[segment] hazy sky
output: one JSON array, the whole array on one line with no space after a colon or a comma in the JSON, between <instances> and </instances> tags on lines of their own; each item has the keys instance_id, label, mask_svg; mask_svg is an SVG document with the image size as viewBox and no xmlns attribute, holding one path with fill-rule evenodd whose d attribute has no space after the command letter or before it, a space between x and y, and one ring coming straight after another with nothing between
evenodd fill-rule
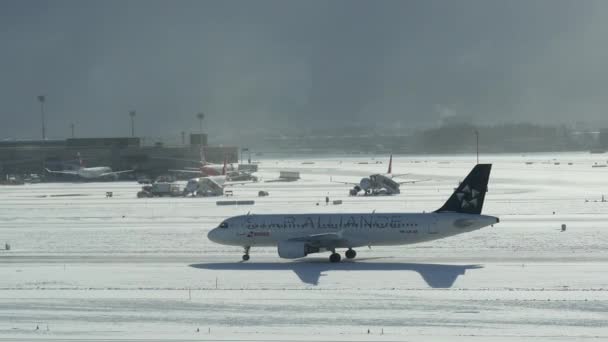
<instances>
[{"instance_id":1,"label":"hazy sky","mask_svg":"<svg viewBox=\"0 0 608 342\"><path fill-rule=\"evenodd\" d=\"M441 113L468 116L486 123L520 121L549 122L597 121L608 116L608 2L584 0L487 0L397 1L318 0L118 1L0 0L0 138L39 138L40 122L36 95L47 95L48 137L69 136L69 122L75 122L78 136L129 135L128 110L137 110L137 134L149 136L176 136L182 131L199 130L195 114L204 110L206 131L226 137L262 127L298 129L384 122L412 128L436 123Z\"/></svg>"}]
</instances>

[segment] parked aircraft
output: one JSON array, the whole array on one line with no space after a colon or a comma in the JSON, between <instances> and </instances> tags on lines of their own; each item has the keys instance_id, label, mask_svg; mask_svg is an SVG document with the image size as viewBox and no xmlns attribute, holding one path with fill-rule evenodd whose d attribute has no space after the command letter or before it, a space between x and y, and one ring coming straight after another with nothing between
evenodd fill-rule
<instances>
[{"instance_id":1,"label":"parked aircraft","mask_svg":"<svg viewBox=\"0 0 608 342\"><path fill-rule=\"evenodd\" d=\"M241 184L245 184L252 183L252 181L243 181L239 182L235 181L229 181L225 175L221 175L219 176L211 176L194 178L189 180L186 185L183 192L186 197L188 195L205 197L210 196L220 196L224 195L224 187L231 186Z\"/></svg>"},{"instance_id":2,"label":"parked aircraft","mask_svg":"<svg viewBox=\"0 0 608 342\"><path fill-rule=\"evenodd\" d=\"M131 170L113 171L109 166L89 167L85 167L84 163L79 153L77 156L79 164L78 168L74 170L67 170L55 171L45 168L48 173L55 174L60 174L78 176L84 179L97 179L101 178L112 177L117 178L119 174L132 172L135 170Z\"/></svg>"},{"instance_id":3,"label":"parked aircraft","mask_svg":"<svg viewBox=\"0 0 608 342\"><path fill-rule=\"evenodd\" d=\"M328 251L332 253L328 259L332 262L340 262L341 255L335 251L339 248L346 248L345 256L349 259L355 258L356 253L353 248L365 246L402 245L434 240L472 231L500 222L497 217L481 215L491 168L491 164L480 164L475 166L441 208L431 213L337 213L313 214L266 214L258 215L250 214L232 217L225 220L208 233L208 238L214 242L225 245L244 246L243 260L249 260L250 247L277 246L279 257L290 259L301 258L313 253Z\"/></svg>"},{"instance_id":4,"label":"parked aircraft","mask_svg":"<svg viewBox=\"0 0 608 342\"><path fill-rule=\"evenodd\" d=\"M224 175L228 172L236 171L237 169L234 165L230 163L218 164L211 163L206 161L205 152L203 147L201 147L200 152L200 166L197 168L188 168L177 170L168 170L172 172L177 172L187 174L194 174L202 176L213 176Z\"/></svg>"},{"instance_id":5,"label":"parked aircraft","mask_svg":"<svg viewBox=\"0 0 608 342\"><path fill-rule=\"evenodd\" d=\"M332 182L353 185L354 187L349 191L349 195L355 196L362 191L366 195L392 195L400 193L400 184L415 183L423 181L424 180L408 181L396 181L392 178L398 177L404 175L392 175L392 156L391 154L387 174L373 174L367 177L361 179L359 183L337 181L331 180Z\"/></svg>"},{"instance_id":6,"label":"parked aircraft","mask_svg":"<svg viewBox=\"0 0 608 342\"><path fill-rule=\"evenodd\" d=\"M184 189L184 195L201 196L222 196L224 193L224 185L226 181L226 176L208 176L206 177L199 177L190 179L187 183Z\"/></svg>"},{"instance_id":7,"label":"parked aircraft","mask_svg":"<svg viewBox=\"0 0 608 342\"><path fill-rule=\"evenodd\" d=\"M199 177L190 179L187 183L184 189L184 196L190 195L195 196L222 196L224 193L224 187L233 185L251 183L253 180L241 181L231 181L226 171L227 167L225 162L221 175Z\"/></svg>"}]
</instances>

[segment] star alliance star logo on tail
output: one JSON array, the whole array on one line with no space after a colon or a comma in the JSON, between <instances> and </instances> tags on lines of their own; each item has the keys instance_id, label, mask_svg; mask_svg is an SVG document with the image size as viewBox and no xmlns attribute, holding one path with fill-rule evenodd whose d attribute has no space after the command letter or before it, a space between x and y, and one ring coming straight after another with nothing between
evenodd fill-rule
<instances>
[{"instance_id":1,"label":"star alliance star logo on tail","mask_svg":"<svg viewBox=\"0 0 608 342\"><path fill-rule=\"evenodd\" d=\"M456 194L456 195L461 204L461 208L476 208L478 205L478 197L480 193L478 190L471 188L468 184L461 190L463 191Z\"/></svg>"}]
</instances>

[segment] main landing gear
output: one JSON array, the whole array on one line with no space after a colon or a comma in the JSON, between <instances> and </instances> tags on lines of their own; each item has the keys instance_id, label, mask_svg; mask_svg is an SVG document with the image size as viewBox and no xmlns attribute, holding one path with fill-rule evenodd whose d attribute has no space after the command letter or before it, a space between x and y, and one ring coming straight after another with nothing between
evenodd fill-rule
<instances>
[{"instance_id":1,"label":"main landing gear","mask_svg":"<svg viewBox=\"0 0 608 342\"><path fill-rule=\"evenodd\" d=\"M332 253L329 258L329 261L333 263L336 263L341 261L341 255L333 250ZM349 248L345 253L345 257L348 259L354 259L356 256L356 251L351 248Z\"/></svg>"},{"instance_id":2,"label":"main landing gear","mask_svg":"<svg viewBox=\"0 0 608 342\"><path fill-rule=\"evenodd\" d=\"M352 259L356 257L356 251L352 249L348 249L345 253L346 258L348 259Z\"/></svg>"},{"instance_id":3,"label":"main landing gear","mask_svg":"<svg viewBox=\"0 0 608 342\"><path fill-rule=\"evenodd\" d=\"M330 262L335 263L340 262L341 258L340 254L335 252L333 252L330 256L329 258Z\"/></svg>"},{"instance_id":4,"label":"main landing gear","mask_svg":"<svg viewBox=\"0 0 608 342\"><path fill-rule=\"evenodd\" d=\"M249 254L250 248L250 246L245 246L244 249L244 255L242 256L242 260L244 261L248 261L250 258Z\"/></svg>"}]
</instances>

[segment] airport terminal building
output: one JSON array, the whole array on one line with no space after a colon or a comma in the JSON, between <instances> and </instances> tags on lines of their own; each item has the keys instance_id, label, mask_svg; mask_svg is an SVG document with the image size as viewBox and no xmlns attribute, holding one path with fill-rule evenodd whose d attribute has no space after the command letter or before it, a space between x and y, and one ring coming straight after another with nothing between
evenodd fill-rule
<instances>
[{"instance_id":1,"label":"airport terminal building","mask_svg":"<svg viewBox=\"0 0 608 342\"><path fill-rule=\"evenodd\" d=\"M177 169L187 167L197 167L201 157L201 150L203 150L207 161L215 163L221 163L225 160L229 163L238 162L238 148L233 146L208 146L206 134L191 134L190 143L179 146L166 146L162 144L147 146L143 145L139 137L107 138L73 138L62 140L35 140L0 141L0 174L44 174L44 169L56 170L73 169L79 166L78 155L86 167L108 166L115 170L135 169L137 175L157 176L166 173L171 169Z\"/></svg>"}]
</instances>

